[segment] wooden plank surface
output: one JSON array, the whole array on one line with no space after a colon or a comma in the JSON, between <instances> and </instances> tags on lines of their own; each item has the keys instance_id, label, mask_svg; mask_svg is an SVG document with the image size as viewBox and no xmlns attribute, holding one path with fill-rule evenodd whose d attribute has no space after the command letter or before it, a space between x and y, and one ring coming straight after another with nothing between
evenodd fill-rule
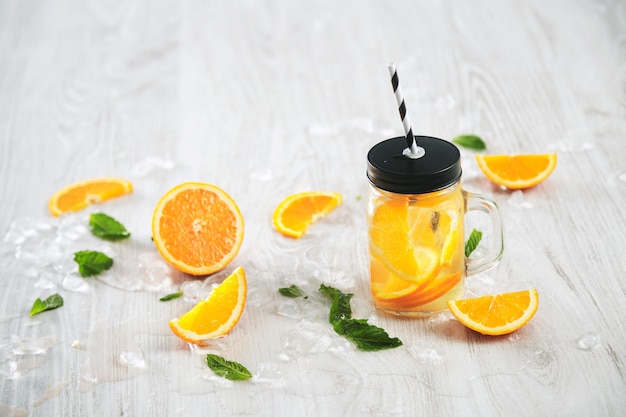
<instances>
[{"instance_id":1,"label":"wooden plank surface","mask_svg":"<svg viewBox=\"0 0 626 417\"><path fill-rule=\"evenodd\" d=\"M579 0L485 2L423 1L238 1L227 3L192 1L6 1L0 3L0 234L0 416L102 415L409 416L621 416L626 408L626 283L626 214L626 2ZM503 211L506 252L498 267L467 280L469 295L537 287L540 295L540 309L529 325L509 336L488 339L465 329L446 312L423 320L398 319L375 311L369 297L365 210L367 149L382 139L403 134L385 65L396 61L415 132L450 139L465 132L481 135L492 153L558 152L558 168L545 183L524 192L504 191L490 184L477 169L471 152L464 151L464 188L494 197ZM242 251L225 271L205 279L192 279L167 267L150 241L152 211L161 194L183 181L205 181L222 187L238 202L247 224ZM243 317L234 332L207 349L190 348L170 333L166 321L183 313L239 264L248 272L249 296ZM403 341L402 348L373 353L361 353L329 328L325 301L316 292L322 282L352 293L355 316L369 319ZM343 193L345 203L298 242L277 234L270 225L273 208L289 193L323 188ZM134 182L134 194L58 219L47 214L47 200L54 191L72 182L98 176L122 176ZM83 280L72 273L71 253L88 247L113 254L116 267L98 278ZM133 234L131 240L110 245L96 240L85 227L89 212L101 210L121 220ZM203 360L209 351L245 364L255 376L250 381L233 383L214 376ZM66 300L63 308L28 318L33 299L57 292ZM311 297L298 301L280 297L278 287L299 284ZM162 304L158 297L181 288L186 297Z\"/></svg>"}]
</instances>

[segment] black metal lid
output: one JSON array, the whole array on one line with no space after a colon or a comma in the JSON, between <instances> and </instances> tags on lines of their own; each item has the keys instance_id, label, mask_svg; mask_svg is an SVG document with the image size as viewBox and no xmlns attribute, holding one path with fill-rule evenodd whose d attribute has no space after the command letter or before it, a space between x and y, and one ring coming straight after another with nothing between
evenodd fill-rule
<instances>
[{"instance_id":1,"label":"black metal lid","mask_svg":"<svg viewBox=\"0 0 626 417\"><path fill-rule=\"evenodd\" d=\"M418 146L424 149L425 153L419 158L413 159L402 154L407 147L406 137L397 137L383 141L372 147L368 153L368 164L367 177L374 186L386 191L404 194L422 194L440 190L449 187L459 180L462 172L460 158L460 153L457 147L452 143L438 138L423 136L415 136L415 140Z\"/></svg>"}]
</instances>

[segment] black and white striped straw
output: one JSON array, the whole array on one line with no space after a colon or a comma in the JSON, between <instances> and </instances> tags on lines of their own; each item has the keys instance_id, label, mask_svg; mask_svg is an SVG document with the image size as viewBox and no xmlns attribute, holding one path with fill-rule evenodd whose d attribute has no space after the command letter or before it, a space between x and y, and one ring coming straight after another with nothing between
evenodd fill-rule
<instances>
[{"instance_id":1,"label":"black and white striped straw","mask_svg":"<svg viewBox=\"0 0 626 417\"><path fill-rule=\"evenodd\" d=\"M418 158L424 155L424 148L418 147L413 134L409 117L406 111L406 106L400 85L395 63L389 63L388 68L391 77L391 81L399 111L403 124L406 137L407 147L404 153L406 155L413 158Z\"/></svg>"}]
</instances>

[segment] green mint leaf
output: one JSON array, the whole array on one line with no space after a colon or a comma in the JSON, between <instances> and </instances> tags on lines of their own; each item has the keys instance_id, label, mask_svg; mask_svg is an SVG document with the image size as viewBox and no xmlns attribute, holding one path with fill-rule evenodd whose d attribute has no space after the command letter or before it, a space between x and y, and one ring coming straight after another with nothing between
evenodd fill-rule
<instances>
[{"instance_id":1,"label":"green mint leaf","mask_svg":"<svg viewBox=\"0 0 626 417\"><path fill-rule=\"evenodd\" d=\"M335 322L333 328L338 334L342 335L356 344L357 348L363 351L375 351L394 348L402 345L402 343L397 337L391 338L386 331L379 327L370 324L364 319L345 319Z\"/></svg>"},{"instance_id":2,"label":"green mint leaf","mask_svg":"<svg viewBox=\"0 0 626 417\"><path fill-rule=\"evenodd\" d=\"M280 288L278 290L280 294L286 297L292 298L296 298L301 297L305 294L303 292L300 288L295 285L291 285L290 287Z\"/></svg>"},{"instance_id":3,"label":"green mint leaf","mask_svg":"<svg viewBox=\"0 0 626 417\"><path fill-rule=\"evenodd\" d=\"M486 150L486 145L483 140L479 137L475 135L462 135L454 138L452 141L455 144L468 149L477 150Z\"/></svg>"},{"instance_id":4,"label":"green mint leaf","mask_svg":"<svg viewBox=\"0 0 626 417\"><path fill-rule=\"evenodd\" d=\"M31 317L42 312L58 308L63 305L63 300L60 295L55 293L44 300L37 298L34 303L29 314Z\"/></svg>"},{"instance_id":5,"label":"green mint leaf","mask_svg":"<svg viewBox=\"0 0 626 417\"><path fill-rule=\"evenodd\" d=\"M208 367L217 375L234 381L237 380L245 380L251 378L251 372L239 363L227 360L217 355L211 354L207 354L206 358Z\"/></svg>"},{"instance_id":6,"label":"green mint leaf","mask_svg":"<svg viewBox=\"0 0 626 417\"><path fill-rule=\"evenodd\" d=\"M130 232L128 232L124 226L115 219L103 213L94 213L90 215L89 223L92 234L103 239L113 241L124 239L130 237Z\"/></svg>"},{"instance_id":7,"label":"green mint leaf","mask_svg":"<svg viewBox=\"0 0 626 417\"><path fill-rule=\"evenodd\" d=\"M476 249L482 238L482 232L478 231L477 229L473 229L468 239L465 244L465 257L469 257L472 252Z\"/></svg>"},{"instance_id":8,"label":"green mint leaf","mask_svg":"<svg viewBox=\"0 0 626 417\"><path fill-rule=\"evenodd\" d=\"M113 264L113 260L105 254L97 251L84 250L74 253L74 261L78 264L79 272L82 277L87 277L97 275L111 268Z\"/></svg>"},{"instance_id":9,"label":"green mint leaf","mask_svg":"<svg viewBox=\"0 0 626 417\"><path fill-rule=\"evenodd\" d=\"M164 302L179 298L180 297L184 294L183 291L177 291L179 292L172 293L162 297L159 300L162 302Z\"/></svg>"},{"instance_id":10,"label":"green mint leaf","mask_svg":"<svg viewBox=\"0 0 626 417\"><path fill-rule=\"evenodd\" d=\"M334 325L338 320L348 319L352 317L352 313L350 305L350 300L353 296L353 294L345 294L335 288L321 284L320 291L330 297L332 301L329 317L329 322Z\"/></svg>"}]
</instances>

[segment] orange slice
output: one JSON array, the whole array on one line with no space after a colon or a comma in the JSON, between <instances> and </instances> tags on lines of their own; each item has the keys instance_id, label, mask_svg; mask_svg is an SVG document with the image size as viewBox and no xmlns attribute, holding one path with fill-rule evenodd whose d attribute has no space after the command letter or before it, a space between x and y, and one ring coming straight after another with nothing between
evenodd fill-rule
<instances>
[{"instance_id":1,"label":"orange slice","mask_svg":"<svg viewBox=\"0 0 626 417\"><path fill-rule=\"evenodd\" d=\"M407 201L399 200L391 200L377 206L371 219L370 229L370 250L372 254L380 259L389 270L403 279L418 284L422 284L430 278L437 274L440 268L439 260L440 254L434 249L435 239L430 224L431 210L409 207Z\"/></svg>"},{"instance_id":2,"label":"orange slice","mask_svg":"<svg viewBox=\"0 0 626 417\"><path fill-rule=\"evenodd\" d=\"M480 154L476 155L476 160L480 169L494 183L510 189L524 189L532 187L540 183L550 176L556 167L557 159L557 153L550 153L546 154L499 155L484 155Z\"/></svg>"},{"instance_id":3,"label":"orange slice","mask_svg":"<svg viewBox=\"0 0 626 417\"><path fill-rule=\"evenodd\" d=\"M132 192L132 183L122 178L106 178L96 178L78 182L67 186L55 192L49 201L48 206L49 210L52 215L57 216L69 212L79 211L94 203L99 203Z\"/></svg>"},{"instance_id":4,"label":"orange slice","mask_svg":"<svg viewBox=\"0 0 626 417\"><path fill-rule=\"evenodd\" d=\"M229 333L239 321L244 309L247 293L247 285L245 273L242 267L239 267L229 276L204 299L179 318L172 319L169 323L171 330L180 338L190 343L201 345L206 345L206 340L222 337Z\"/></svg>"},{"instance_id":5,"label":"orange slice","mask_svg":"<svg viewBox=\"0 0 626 417\"><path fill-rule=\"evenodd\" d=\"M538 294L535 288L523 291L491 295L475 298L452 301L448 301L448 307L457 320L469 328L485 335L501 335L510 333L519 329L528 323L537 311L538 303Z\"/></svg>"},{"instance_id":6,"label":"orange slice","mask_svg":"<svg viewBox=\"0 0 626 417\"><path fill-rule=\"evenodd\" d=\"M275 228L282 234L294 238L300 238L306 231L311 224L327 215L329 213L342 202L342 198L341 194L334 192L312 191L293 194L284 199L275 210L273 216L273 221Z\"/></svg>"},{"instance_id":7,"label":"orange slice","mask_svg":"<svg viewBox=\"0 0 626 417\"><path fill-rule=\"evenodd\" d=\"M188 182L179 185L171 189L159 200L154 211L152 222L153 239L157 249L164 259L179 271L194 275L208 275L223 269L237 254L243 241L244 229L243 218L234 200L221 189L211 184Z\"/></svg>"}]
</instances>

